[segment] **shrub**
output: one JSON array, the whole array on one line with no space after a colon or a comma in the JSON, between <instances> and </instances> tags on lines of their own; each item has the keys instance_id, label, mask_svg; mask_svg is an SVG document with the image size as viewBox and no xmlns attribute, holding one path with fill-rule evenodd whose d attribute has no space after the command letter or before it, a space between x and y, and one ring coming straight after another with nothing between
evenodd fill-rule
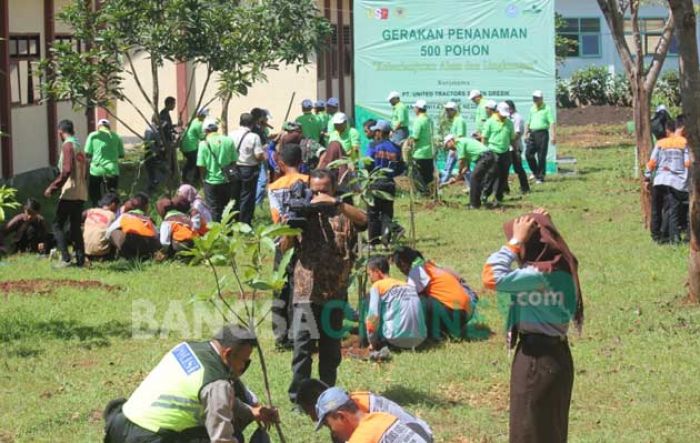
<instances>
[{"instance_id":1,"label":"shrub","mask_svg":"<svg viewBox=\"0 0 700 443\"><path fill-rule=\"evenodd\" d=\"M627 107L631 106L632 102L632 94L629 80L626 75L620 74L613 76L609 76L607 87L607 101L609 105Z\"/></svg>"},{"instance_id":2,"label":"shrub","mask_svg":"<svg viewBox=\"0 0 700 443\"><path fill-rule=\"evenodd\" d=\"M557 107L562 108L571 108L576 107L576 103L572 99L570 91L570 83L568 79L557 79L556 86L556 97Z\"/></svg>"},{"instance_id":3,"label":"shrub","mask_svg":"<svg viewBox=\"0 0 700 443\"><path fill-rule=\"evenodd\" d=\"M608 103L607 91L610 75L606 67L591 66L575 72L571 77L570 82L570 94L575 103L579 105L604 105Z\"/></svg>"},{"instance_id":4,"label":"shrub","mask_svg":"<svg viewBox=\"0 0 700 443\"><path fill-rule=\"evenodd\" d=\"M669 70L664 72L657 82L651 99L652 107L655 108L660 105L665 105L672 116L678 116L681 112L680 80L677 70Z\"/></svg>"}]
</instances>

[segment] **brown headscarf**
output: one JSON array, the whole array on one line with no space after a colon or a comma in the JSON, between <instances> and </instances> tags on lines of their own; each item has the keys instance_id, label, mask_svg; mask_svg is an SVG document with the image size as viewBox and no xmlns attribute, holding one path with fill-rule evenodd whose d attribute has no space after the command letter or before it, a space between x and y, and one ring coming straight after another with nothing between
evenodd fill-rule
<instances>
[{"instance_id":1,"label":"brown headscarf","mask_svg":"<svg viewBox=\"0 0 700 443\"><path fill-rule=\"evenodd\" d=\"M580 333L584 318L584 309L578 273L578 261L548 216L534 213L526 214L537 222L537 228L529 239L524 245L524 256L521 263L526 266L532 266L544 273L550 273L556 271L563 271L569 273L574 280L576 291L576 312L574 316L574 323ZM511 239L513 235L513 227L515 220L504 223L504 231L507 239Z\"/></svg>"}]
</instances>

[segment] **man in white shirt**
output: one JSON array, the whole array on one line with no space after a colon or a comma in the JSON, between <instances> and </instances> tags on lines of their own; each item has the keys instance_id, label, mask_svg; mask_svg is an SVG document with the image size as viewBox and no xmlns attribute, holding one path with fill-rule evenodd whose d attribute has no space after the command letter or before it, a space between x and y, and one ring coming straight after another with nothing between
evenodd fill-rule
<instances>
[{"instance_id":1,"label":"man in white shirt","mask_svg":"<svg viewBox=\"0 0 700 443\"><path fill-rule=\"evenodd\" d=\"M238 214L236 220L245 223L252 224L255 206L256 190L260 170L259 165L266 158L259 135L252 131L255 121L254 117L247 112L240 115L240 127L229 134L237 147L238 155L237 163L240 176L232 182L232 197L235 201L234 209Z\"/></svg>"}]
</instances>

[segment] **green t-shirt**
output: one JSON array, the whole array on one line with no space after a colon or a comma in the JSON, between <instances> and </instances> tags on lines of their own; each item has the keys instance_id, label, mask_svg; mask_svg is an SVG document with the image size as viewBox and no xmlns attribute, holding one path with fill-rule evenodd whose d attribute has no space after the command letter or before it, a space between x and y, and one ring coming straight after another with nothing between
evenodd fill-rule
<instances>
[{"instance_id":1,"label":"green t-shirt","mask_svg":"<svg viewBox=\"0 0 700 443\"><path fill-rule=\"evenodd\" d=\"M450 130L450 134L454 135L457 138L467 137L467 124L461 114L456 114L452 121Z\"/></svg>"},{"instance_id":2,"label":"green t-shirt","mask_svg":"<svg viewBox=\"0 0 700 443\"><path fill-rule=\"evenodd\" d=\"M500 120L497 113L488 119L483 128L482 135L487 141L487 147L495 153L498 154L502 154L508 151L515 136L513 121L507 118Z\"/></svg>"},{"instance_id":3,"label":"green t-shirt","mask_svg":"<svg viewBox=\"0 0 700 443\"><path fill-rule=\"evenodd\" d=\"M221 170L222 167L230 164L238 159L238 155L231 138L220 134L210 134L204 140L199 143L197 159L197 166L205 168L205 182L214 185L226 183L226 179Z\"/></svg>"},{"instance_id":4,"label":"green t-shirt","mask_svg":"<svg viewBox=\"0 0 700 443\"><path fill-rule=\"evenodd\" d=\"M90 166L90 175L102 177L105 176L119 176L119 168L118 159L124 157L124 147L121 138L115 133L105 128L101 128L89 134L85 146L85 153L91 157Z\"/></svg>"},{"instance_id":5,"label":"green t-shirt","mask_svg":"<svg viewBox=\"0 0 700 443\"><path fill-rule=\"evenodd\" d=\"M554 118L550 108L544 103L540 109L535 104L531 107L529 116L528 121L529 130L533 131L536 130L542 130L549 129L552 123L554 123Z\"/></svg>"},{"instance_id":6,"label":"green t-shirt","mask_svg":"<svg viewBox=\"0 0 700 443\"><path fill-rule=\"evenodd\" d=\"M203 131L203 122L198 119L194 119L191 123L187 130L182 139L181 146L182 152L187 153L197 150L199 145L200 141L204 139L205 135Z\"/></svg>"},{"instance_id":7,"label":"green t-shirt","mask_svg":"<svg viewBox=\"0 0 700 443\"><path fill-rule=\"evenodd\" d=\"M480 155L489 150L486 146L477 140L471 137L463 137L456 140L456 151L458 160L464 160L469 164L476 161Z\"/></svg>"},{"instance_id":8,"label":"green t-shirt","mask_svg":"<svg viewBox=\"0 0 700 443\"><path fill-rule=\"evenodd\" d=\"M410 137L415 140L412 156L415 159L432 159L433 157L432 141L431 136L432 130L432 122L426 113L421 113L414 121Z\"/></svg>"},{"instance_id":9,"label":"green t-shirt","mask_svg":"<svg viewBox=\"0 0 700 443\"><path fill-rule=\"evenodd\" d=\"M320 127L322 131L327 132L328 126L330 121L330 117L325 111L321 111L316 114L316 118L317 118L320 124Z\"/></svg>"},{"instance_id":10,"label":"green t-shirt","mask_svg":"<svg viewBox=\"0 0 700 443\"><path fill-rule=\"evenodd\" d=\"M391 129L394 130L401 128L408 130L410 126L409 123L409 109L404 103L400 101L393 106L391 121Z\"/></svg>"},{"instance_id":11,"label":"green t-shirt","mask_svg":"<svg viewBox=\"0 0 700 443\"><path fill-rule=\"evenodd\" d=\"M340 135L337 130L333 129L329 137L329 142L336 141L340 142L346 154L349 154L353 148L359 149L360 145L360 134L355 128L349 127Z\"/></svg>"},{"instance_id":12,"label":"green t-shirt","mask_svg":"<svg viewBox=\"0 0 700 443\"><path fill-rule=\"evenodd\" d=\"M482 133L483 127L488 119L488 115L486 111L486 103L487 101L483 96L477 107L475 114L476 132Z\"/></svg>"},{"instance_id":13,"label":"green t-shirt","mask_svg":"<svg viewBox=\"0 0 700 443\"><path fill-rule=\"evenodd\" d=\"M296 118L296 122L301 126L302 132L305 138L311 139L318 142L319 141L323 126L317 116L309 112L310 113L305 113Z\"/></svg>"}]
</instances>

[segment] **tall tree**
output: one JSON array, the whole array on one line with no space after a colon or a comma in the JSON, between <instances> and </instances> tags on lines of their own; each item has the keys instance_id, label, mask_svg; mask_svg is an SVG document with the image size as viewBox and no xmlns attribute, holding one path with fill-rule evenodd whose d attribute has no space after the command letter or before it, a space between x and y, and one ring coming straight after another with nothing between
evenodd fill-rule
<instances>
[{"instance_id":1,"label":"tall tree","mask_svg":"<svg viewBox=\"0 0 700 443\"><path fill-rule=\"evenodd\" d=\"M652 138L650 125L651 109L651 97L670 46L674 25L674 16L669 9L669 15L665 21L660 40L656 46L649 65L645 65L645 55L639 23L639 10L643 0L597 0L600 8L610 29L613 40L631 87L638 159L640 170L644 170L644 165L650 156L652 145ZM650 218L650 195L640 177L641 205L646 226ZM631 23L631 33L627 32L625 28L626 15L628 11ZM632 48L627 43L631 40Z\"/></svg>"},{"instance_id":2,"label":"tall tree","mask_svg":"<svg viewBox=\"0 0 700 443\"><path fill-rule=\"evenodd\" d=\"M679 40L681 93L683 113L686 119L686 130L689 148L691 155L690 178L690 233L689 272L688 276L689 286L689 298L696 303L700 300L700 68L696 30L696 13L692 0L669 0L669 4L673 14L677 19L676 27Z\"/></svg>"},{"instance_id":3,"label":"tall tree","mask_svg":"<svg viewBox=\"0 0 700 443\"><path fill-rule=\"evenodd\" d=\"M203 97L217 97L209 89L214 73L223 73L223 78L236 78L231 89L243 94L253 82L264 79L262 71L277 67L277 62L303 66L330 29L326 20L320 17L315 0L109 0L95 10L90 1L74 0L58 14L60 19L73 29L75 37L89 44L81 50L68 44L58 43L51 49L51 55L44 63L46 78L45 89L48 95L86 108L100 105L136 137L142 138L140 128L129 127L121 118L110 111L110 104L119 101L129 104L147 127L155 115L157 127L162 127L158 114L160 95L159 75L165 62L189 62L196 66L204 66L205 76L191 114L185 123L189 124L195 117L196 109L205 105ZM133 81L147 108L140 106L123 90L126 79ZM138 55L149 60L150 69L144 72L137 69L135 59ZM175 170L175 149L168 149L169 163ZM164 133L157 134L164 146ZM172 145L179 145L179 137Z\"/></svg>"}]
</instances>

